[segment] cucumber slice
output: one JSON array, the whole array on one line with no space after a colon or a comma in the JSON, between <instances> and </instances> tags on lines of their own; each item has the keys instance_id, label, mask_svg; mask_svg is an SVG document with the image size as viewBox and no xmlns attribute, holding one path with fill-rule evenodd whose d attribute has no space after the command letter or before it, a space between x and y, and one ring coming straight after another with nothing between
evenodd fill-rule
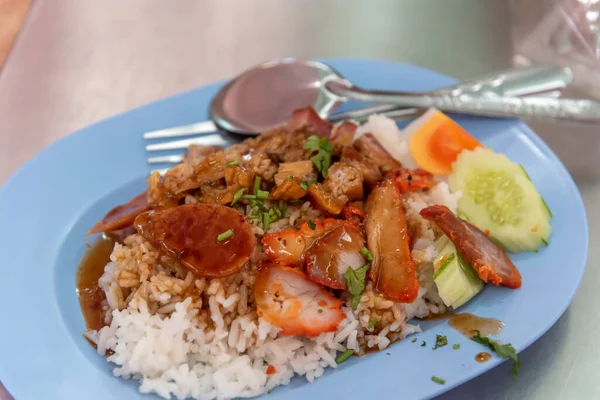
<instances>
[{"instance_id":1,"label":"cucumber slice","mask_svg":"<svg viewBox=\"0 0 600 400\"><path fill-rule=\"evenodd\" d=\"M487 148L479 148L472 151L463 151L453 165L453 171L449 178L450 189L454 192L460 190L464 193L458 202L459 213L466 215L466 219L484 231L488 231L490 236L510 252L535 251L547 244L551 231L550 221L552 214L521 165L511 162L504 154L498 154Z\"/></svg>"},{"instance_id":2,"label":"cucumber slice","mask_svg":"<svg viewBox=\"0 0 600 400\"><path fill-rule=\"evenodd\" d=\"M456 249L453 243L447 237L441 236L447 240L436 242L436 245L443 245L443 247L434 261L434 281L438 289L439 294L446 306L456 309L463 305L483 289L484 283L477 275L473 268L464 259Z\"/></svg>"}]
</instances>

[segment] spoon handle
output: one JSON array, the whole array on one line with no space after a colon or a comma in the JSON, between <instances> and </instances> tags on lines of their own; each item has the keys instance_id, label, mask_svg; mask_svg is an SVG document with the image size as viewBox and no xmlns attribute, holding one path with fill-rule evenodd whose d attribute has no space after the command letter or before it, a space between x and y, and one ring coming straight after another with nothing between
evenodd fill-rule
<instances>
[{"instance_id":1,"label":"spoon handle","mask_svg":"<svg viewBox=\"0 0 600 400\"><path fill-rule=\"evenodd\" d=\"M393 104L406 107L428 108L433 107L444 111L498 117L531 118L549 118L557 121L595 123L600 122L600 103L591 100L573 99L559 99L543 97L511 97L489 96L467 93L453 94L452 92L424 93L398 92L362 89L345 80L332 80L326 83L326 88L335 94L344 97L366 102Z\"/></svg>"}]
</instances>

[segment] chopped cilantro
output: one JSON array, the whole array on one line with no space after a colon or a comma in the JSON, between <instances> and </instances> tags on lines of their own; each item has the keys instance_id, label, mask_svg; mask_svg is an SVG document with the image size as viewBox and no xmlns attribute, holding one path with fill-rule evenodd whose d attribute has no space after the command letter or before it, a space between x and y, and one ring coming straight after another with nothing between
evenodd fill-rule
<instances>
[{"instance_id":1,"label":"chopped cilantro","mask_svg":"<svg viewBox=\"0 0 600 400\"><path fill-rule=\"evenodd\" d=\"M434 350L441 347L445 346L448 344L447 337L445 336L440 335L436 335L436 343L433 349Z\"/></svg>"},{"instance_id":2,"label":"chopped cilantro","mask_svg":"<svg viewBox=\"0 0 600 400\"><path fill-rule=\"evenodd\" d=\"M369 321L368 328L369 330L373 329L375 326L377 322L377 318L375 317L374 317Z\"/></svg>"},{"instance_id":3,"label":"chopped cilantro","mask_svg":"<svg viewBox=\"0 0 600 400\"><path fill-rule=\"evenodd\" d=\"M453 347L454 350L458 350L460 348L460 344L454 344Z\"/></svg>"},{"instance_id":4,"label":"chopped cilantro","mask_svg":"<svg viewBox=\"0 0 600 400\"><path fill-rule=\"evenodd\" d=\"M342 363L345 361L354 354L354 350L348 349L335 358L335 362L338 364Z\"/></svg>"},{"instance_id":5,"label":"chopped cilantro","mask_svg":"<svg viewBox=\"0 0 600 400\"><path fill-rule=\"evenodd\" d=\"M349 267L344 276L348 283L348 290L352 295L352 309L356 310L365 287L365 282L366 274L370 267L370 264L367 264L359 268L355 269Z\"/></svg>"},{"instance_id":6,"label":"chopped cilantro","mask_svg":"<svg viewBox=\"0 0 600 400\"><path fill-rule=\"evenodd\" d=\"M233 167L238 165L239 163L239 161L237 160L233 160L235 161L231 161L226 164L228 168L229 167Z\"/></svg>"},{"instance_id":7,"label":"chopped cilantro","mask_svg":"<svg viewBox=\"0 0 600 400\"><path fill-rule=\"evenodd\" d=\"M316 228L316 222L315 224L314 220L310 220L308 221L307 222L308 226L313 230L317 229Z\"/></svg>"},{"instance_id":8,"label":"chopped cilantro","mask_svg":"<svg viewBox=\"0 0 600 400\"><path fill-rule=\"evenodd\" d=\"M417 340L417 338L414 338L410 341L413 343L415 343Z\"/></svg>"},{"instance_id":9,"label":"chopped cilantro","mask_svg":"<svg viewBox=\"0 0 600 400\"><path fill-rule=\"evenodd\" d=\"M371 252L365 247L363 247L360 252L361 252L361 254L366 260L370 262L373 261L373 256Z\"/></svg>"},{"instance_id":10,"label":"chopped cilantro","mask_svg":"<svg viewBox=\"0 0 600 400\"><path fill-rule=\"evenodd\" d=\"M333 151L333 148L326 138L320 138L314 135L308 138L303 148L317 153L311 157L311 160L317 169L323 177L326 177L329 168L331 164L331 155Z\"/></svg>"},{"instance_id":11,"label":"chopped cilantro","mask_svg":"<svg viewBox=\"0 0 600 400\"><path fill-rule=\"evenodd\" d=\"M422 347L426 347L426 343L427 342L423 341L420 346Z\"/></svg>"},{"instance_id":12,"label":"chopped cilantro","mask_svg":"<svg viewBox=\"0 0 600 400\"><path fill-rule=\"evenodd\" d=\"M431 379L434 382L439 384L443 384L442 385L446 383L447 382L443 379L436 376L432 376Z\"/></svg>"},{"instance_id":13,"label":"chopped cilantro","mask_svg":"<svg viewBox=\"0 0 600 400\"><path fill-rule=\"evenodd\" d=\"M516 350L511 344L501 344L488 337L482 337L479 330L475 330L475 335L470 338L476 342L485 346L496 353L500 357L505 359L510 358L514 360L513 366L509 372L509 376L515 376L518 374L521 364L521 360L518 358Z\"/></svg>"},{"instance_id":14,"label":"chopped cilantro","mask_svg":"<svg viewBox=\"0 0 600 400\"><path fill-rule=\"evenodd\" d=\"M232 199L231 206L233 206L237 201L241 199L244 193L247 189L246 187L242 187L242 188L235 192Z\"/></svg>"},{"instance_id":15,"label":"chopped cilantro","mask_svg":"<svg viewBox=\"0 0 600 400\"><path fill-rule=\"evenodd\" d=\"M217 236L217 240L218 242L222 242L230 238L234 235L234 231L231 229L228 230L223 232Z\"/></svg>"}]
</instances>

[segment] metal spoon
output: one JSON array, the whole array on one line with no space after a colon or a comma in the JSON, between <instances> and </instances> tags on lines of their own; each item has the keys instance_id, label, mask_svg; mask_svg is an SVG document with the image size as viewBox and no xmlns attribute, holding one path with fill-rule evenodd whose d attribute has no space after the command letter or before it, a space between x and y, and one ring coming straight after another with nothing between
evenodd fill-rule
<instances>
[{"instance_id":1,"label":"metal spoon","mask_svg":"<svg viewBox=\"0 0 600 400\"><path fill-rule=\"evenodd\" d=\"M207 121L145 133L143 138L150 139L186 136L216 132L219 127L234 133L249 135L255 135L287 121L291 113L295 109L312 105L320 116L333 122L345 119L361 120L374 113L381 113L395 118L415 115L419 110L412 108L408 109L394 105L382 105L336 114L331 113L346 100L323 89L323 83L341 76L330 66L319 62L288 59L261 64L246 71L232 80L217 93L210 105L210 110L213 121ZM536 94L553 95L560 95L560 91L572 81L572 73L568 68L539 65L533 65L505 70L474 79L439 91L445 93L483 93L487 96L516 96Z\"/></svg>"}]
</instances>

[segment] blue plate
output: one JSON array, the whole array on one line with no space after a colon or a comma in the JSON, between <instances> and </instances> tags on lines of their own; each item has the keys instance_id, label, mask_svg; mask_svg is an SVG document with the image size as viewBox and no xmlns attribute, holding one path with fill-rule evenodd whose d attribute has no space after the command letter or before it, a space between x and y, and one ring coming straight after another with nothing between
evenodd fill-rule
<instances>
[{"instance_id":1,"label":"blue plate","mask_svg":"<svg viewBox=\"0 0 600 400\"><path fill-rule=\"evenodd\" d=\"M75 291L75 276L78 264L85 250L84 233L111 208L142 191L149 171L141 133L149 130L190 123L207 118L208 103L223 83L217 83L139 108L88 127L53 144L23 166L0 190L0 252L4 255L0 270L0 379L16 399L104 400L109 398L152 399L157 396L138 394L137 383L113 377L110 365L93 350L82 337L84 326ZM554 214L550 245L538 252L512 256L523 277L523 286L519 291L489 286L461 311L499 319L507 325L499 338L521 351L548 330L565 310L576 291L586 264L588 236L584 206L577 189L565 167L543 141L521 121L459 117L458 122L485 144L524 165ZM349 360L312 384L296 378L289 387L277 388L268 399L346 398L378 398L382 396L407 399L429 398L446 391L498 365L502 360L495 358L486 363L477 363L473 358L483 348L448 327L444 321L428 321L415 344L409 340L393 345L387 351ZM428 90L455 83L451 78L417 67L380 61L325 59L353 82L367 87L417 91ZM447 335L450 345L433 351L436 334ZM446 380L445 386L432 382L432 374ZM453 343L461 343L460 350L452 350ZM418 346L426 340L428 347Z\"/></svg>"}]
</instances>

